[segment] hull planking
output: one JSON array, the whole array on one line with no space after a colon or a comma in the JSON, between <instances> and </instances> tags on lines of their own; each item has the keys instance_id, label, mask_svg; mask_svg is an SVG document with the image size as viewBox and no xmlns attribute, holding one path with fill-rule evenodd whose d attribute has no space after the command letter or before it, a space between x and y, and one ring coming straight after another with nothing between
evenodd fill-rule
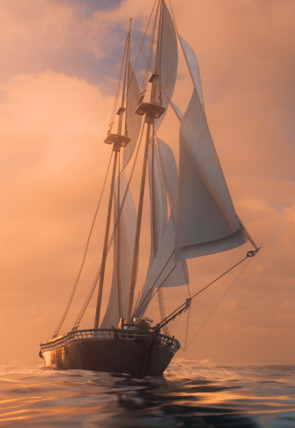
<instances>
[{"instance_id":1,"label":"hull planking","mask_svg":"<svg viewBox=\"0 0 295 428\"><path fill-rule=\"evenodd\" d=\"M157 376L162 375L180 346L176 339L158 333L141 331L124 330L114 329L95 329L91 330L80 330L70 332L65 335L41 344L40 356L45 360L46 366L59 369L77 369L119 373L125 373L138 378L146 376Z\"/></svg>"}]
</instances>

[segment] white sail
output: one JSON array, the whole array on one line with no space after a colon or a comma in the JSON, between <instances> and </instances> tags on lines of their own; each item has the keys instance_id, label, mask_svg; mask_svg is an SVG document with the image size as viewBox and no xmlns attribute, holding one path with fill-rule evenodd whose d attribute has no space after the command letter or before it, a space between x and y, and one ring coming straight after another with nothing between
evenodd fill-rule
<instances>
[{"instance_id":1,"label":"white sail","mask_svg":"<svg viewBox=\"0 0 295 428\"><path fill-rule=\"evenodd\" d=\"M165 108L168 108L174 89L176 80L178 61L177 38L172 18L164 1L163 3L162 30L162 40L160 66L160 85L161 89L160 94L160 99L156 100L161 103ZM158 129L165 115L164 113L160 118L155 121L155 129Z\"/></svg>"},{"instance_id":2,"label":"white sail","mask_svg":"<svg viewBox=\"0 0 295 428\"><path fill-rule=\"evenodd\" d=\"M175 222L174 218L177 210L178 178L177 169L173 153L169 146L161 140L158 140L161 168L170 203L171 211L168 223L167 223L163 232L162 238L159 243L157 253L150 265L145 283L143 287L139 301L134 312L135 316L140 317L144 315L153 292L154 288L179 286L188 283L188 273L185 261L180 261L176 264L174 255L175 251L174 245L175 243Z\"/></svg>"},{"instance_id":3,"label":"white sail","mask_svg":"<svg viewBox=\"0 0 295 428\"><path fill-rule=\"evenodd\" d=\"M114 245L114 262L112 284L109 301L105 315L100 328L106 328L117 327L120 316L126 317L127 304L130 281L134 242L136 222L136 213L131 192L128 187L126 198L121 213L119 223L115 230ZM115 186L115 191L114 198L115 204L114 215L115 223L118 216L119 210L123 200L128 184L124 173L122 173Z\"/></svg>"},{"instance_id":4,"label":"white sail","mask_svg":"<svg viewBox=\"0 0 295 428\"><path fill-rule=\"evenodd\" d=\"M150 145L149 148L149 179L150 201L150 209L151 213L150 217L151 221L151 243L150 266L158 250L158 246L162 239L165 227L167 223L167 201L165 180L163 175L159 151L154 143L154 151Z\"/></svg>"},{"instance_id":5,"label":"white sail","mask_svg":"<svg viewBox=\"0 0 295 428\"><path fill-rule=\"evenodd\" d=\"M188 42L187 42L179 35L179 39L189 71L195 88L198 94L200 100L203 107L204 109L203 95L202 91L200 75L199 71L199 67L196 55L191 47Z\"/></svg>"},{"instance_id":6,"label":"white sail","mask_svg":"<svg viewBox=\"0 0 295 428\"><path fill-rule=\"evenodd\" d=\"M178 203L177 221L175 246L176 250L176 260L190 258L224 251L241 245L246 242L247 238L235 212L213 143L199 96L196 90L194 90L190 103L181 123L180 134L179 198Z\"/></svg>"},{"instance_id":7,"label":"white sail","mask_svg":"<svg viewBox=\"0 0 295 428\"><path fill-rule=\"evenodd\" d=\"M123 170L128 163L134 151L139 133L141 125L142 116L136 115L135 111L139 101L140 95L140 90L138 84L137 79L131 64L129 64L129 73L128 71L129 80L127 93L126 108L127 134L127 136L132 139L124 149L123 160Z\"/></svg>"},{"instance_id":8,"label":"white sail","mask_svg":"<svg viewBox=\"0 0 295 428\"><path fill-rule=\"evenodd\" d=\"M147 277L146 284L149 284L156 288L160 287L178 286L186 284L188 281L188 273L185 261L183 262L175 263L175 258L170 256L175 252L175 232L176 234L175 221L177 212L178 198L178 174L174 155L170 147L163 140L158 139L159 154L160 154L161 169L168 195L171 211L168 223L165 228L162 238L159 244L158 251Z\"/></svg>"},{"instance_id":9,"label":"white sail","mask_svg":"<svg viewBox=\"0 0 295 428\"><path fill-rule=\"evenodd\" d=\"M162 140L158 138L157 140L159 149L159 155L161 163L162 174L163 174L170 204L170 207L172 212L172 216L175 220L177 208L178 188L178 175L177 168L174 155L169 145Z\"/></svg>"}]
</instances>

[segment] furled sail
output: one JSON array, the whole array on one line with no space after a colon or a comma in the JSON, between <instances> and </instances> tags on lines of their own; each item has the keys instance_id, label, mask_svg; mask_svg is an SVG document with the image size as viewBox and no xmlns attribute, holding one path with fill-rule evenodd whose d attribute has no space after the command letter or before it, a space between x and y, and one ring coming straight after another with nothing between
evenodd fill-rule
<instances>
[{"instance_id":1,"label":"furled sail","mask_svg":"<svg viewBox=\"0 0 295 428\"><path fill-rule=\"evenodd\" d=\"M180 135L179 193L175 244L176 252L176 260L190 258L225 251L246 243L247 237L236 215L211 137L202 105L196 89L194 89L190 103L181 122Z\"/></svg>"},{"instance_id":2,"label":"furled sail","mask_svg":"<svg viewBox=\"0 0 295 428\"><path fill-rule=\"evenodd\" d=\"M118 323L120 317L126 317L127 304L130 281L134 242L136 222L136 213L131 192L130 192L126 178L124 173L122 173L116 183L114 197L115 206L114 211L115 226L114 247L114 266L113 271L112 284L109 301L105 315L100 328L106 328L117 327ZM123 204L119 221L116 228L116 223L122 202ZM124 197L127 190L125 202Z\"/></svg>"},{"instance_id":3,"label":"furled sail","mask_svg":"<svg viewBox=\"0 0 295 428\"><path fill-rule=\"evenodd\" d=\"M135 73L130 63L129 65L128 76L127 98L126 103L126 121L127 125L126 130L126 134L131 140L128 145L124 148L123 161L123 170L128 163L134 151L141 126L141 122L142 118L138 115L135 112L140 96L140 91Z\"/></svg>"},{"instance_id":4,"label":"furled sail","mask_svg":"<svg viewBox=\"0 0 295 428\"><path fill-rule=\"evenodd\" d=\"M134 316L140 317L144 314L152 295L154 288L185 285L188 281L188 273L185 261L179 261L176 265L174 255L175 251L174 247L175 241L175 217L177 208L178 178L177 169L173 153L169 146L161 140L158 140L159 152L159 159L161 163L161 170L167 191L171 209L169 220L166 225L159 243L157 253L150 265L145 283L138 303L134 312Z\"/></svg>"}]
</instances>

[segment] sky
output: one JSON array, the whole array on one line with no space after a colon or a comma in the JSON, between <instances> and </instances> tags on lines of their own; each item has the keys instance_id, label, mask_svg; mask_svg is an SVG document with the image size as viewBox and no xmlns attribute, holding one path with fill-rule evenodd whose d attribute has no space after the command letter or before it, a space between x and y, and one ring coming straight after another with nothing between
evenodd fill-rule
<instances>
[{"instance_id":1,"label":"sky","mask_svg":"<svg viewBox=\"0 0 295 428\"><path fill-rule=\"evenodd\" d=\"M87 236L101 188L109 157L109 148L103 142L107 131L119 69L120 56L131 16L137 36L143 29L154 1L128 0L0 0L0 219L1 239L0 332L2 341L0 362L20 360L38 362L39 343L51 337L65 306L80 265ZM294 134L295 93L294 86L295 64L294 48L295 28L294 22L295 6L294 0L171 0L179 32L194 48L199 62L206 113L210 129L237 212L261 251L246 267L215 286L193 303L190 313L187 349L179 352L178 357L226 364L235 363L294 363L295 340L295 155ZM196 291L245 255L249 248L245 246L232 253L189 261L191 290ZM185 348L185 328L188 320L186 315L170 327ZM181 69L177 97L180 102L188 93L188 82ZM171 307L180 305L179 290L173 290L167 298ZM100 257L91 249L90 266L96 266ZM94 316L90 308L85 327L91 328ZM90 273L85 279L87 291L92 278ZM86 290L79 290L77 300L84 297ZM171 127L164 136L174 139ZM101 231L97 230L97 242L102 239ZM74 313L78 311L78 302L74 302Z\"/></svg>"}]
</instances>

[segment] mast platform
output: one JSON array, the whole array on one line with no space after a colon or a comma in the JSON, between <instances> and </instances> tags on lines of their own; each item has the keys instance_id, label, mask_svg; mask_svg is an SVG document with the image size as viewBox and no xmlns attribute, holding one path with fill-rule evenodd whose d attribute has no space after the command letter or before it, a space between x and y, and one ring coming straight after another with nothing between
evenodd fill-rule
<instances>
[{"instance_id":1,"label":"mast platform","mask_svg":"<svg viewBox=\"0 0 295 428\"><path fill-rule=\"evenodd\" d=\"M108 134L104 141L107 144L114 144L114 151L116 147L122 148L120 147L126 147L129 142L130 142L130 138L124 135L109 133L111 134Z\"/></svg>"},{"instance_id":2,"label":"mast platform","mask_svg":"<svg viewBox=\"0 0 295 428\"><path fill-rule=\"evenodd\" d=\"M146 121L157 119L161 117L164 112L167 109L160 104L151 102L141 102L137 108L135 112L136 114L141 115L141 116L145 114L146 116Z\"/></svg>"}]
</instances>

